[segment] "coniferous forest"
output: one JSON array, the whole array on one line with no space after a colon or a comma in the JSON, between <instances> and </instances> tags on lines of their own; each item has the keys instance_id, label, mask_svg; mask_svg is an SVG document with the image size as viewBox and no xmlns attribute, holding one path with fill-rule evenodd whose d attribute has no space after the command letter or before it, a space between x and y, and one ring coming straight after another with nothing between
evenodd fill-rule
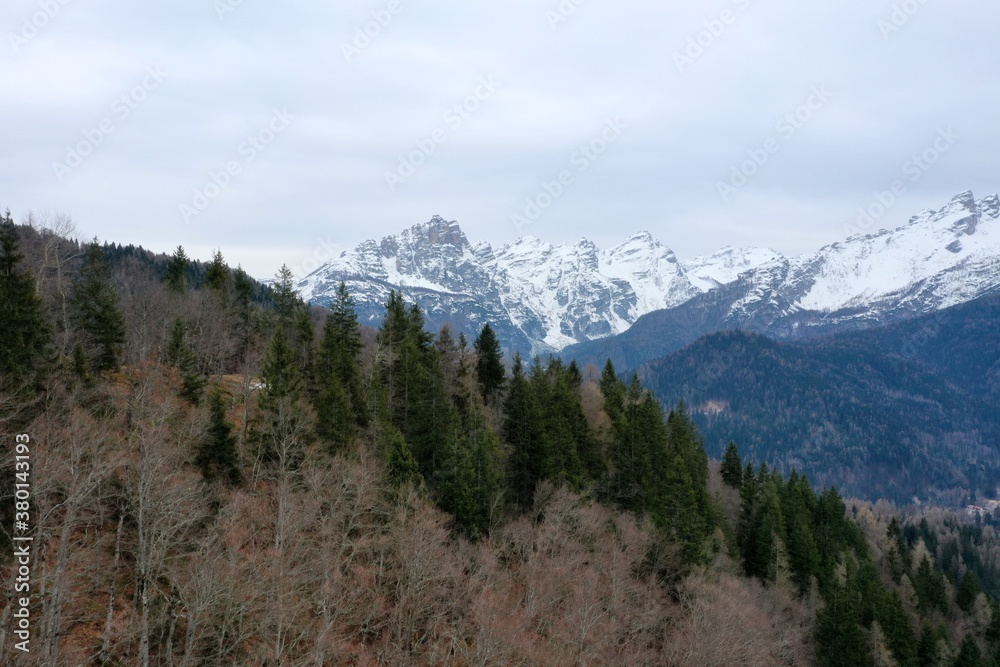
<instances>
[{"instance_id":1,"label":"coniferous forest","mask_svg":"<svg viewBox=\"0 0 1000 667\"><path fill-rule=\"evenodd\" d=\"M734 442L719 462L708 459L699 430L683 403L666 406L634 376L554 358L505 358L495 332L486 324L472 342L448 328L429 332L420 309L392 291L378 329L361 326L344 286L328 310L301 302L287 268L267 287L228 265L220 251L207 263L193 261L180 246L169 258L139 248L72 241L67 228L15 225L8 211L0 224L0 591L0 663L43 665L763 665L1000 667L1000 539L996 525L935 508L916 509L843 498L835 488L814 488L806 476L742 457ZM31 653L16 655L14 606L15 440L17 433L31 437Z\"/></svg>"}]
</instances>

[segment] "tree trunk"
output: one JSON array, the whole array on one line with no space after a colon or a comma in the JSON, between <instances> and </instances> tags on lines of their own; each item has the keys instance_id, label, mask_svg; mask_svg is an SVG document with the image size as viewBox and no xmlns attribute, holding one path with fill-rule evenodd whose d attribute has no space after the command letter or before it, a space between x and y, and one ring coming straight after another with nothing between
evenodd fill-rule
<instances>
[{"instance_id":1,"label":"tree trunk","mask_svg":"<svg viewBox=\"0 0 1000 667\"><path fill-rule=\"evenodd\" d=\"M119 568L121 552L121 539L123 530L124 514L123 510L119 516L118 526L116 535L114 559L111 574L108 608L106 619L106 623L100 656L100 663L106 663L110 658L110 649L116 592L116 582Z\"/></svg>"}]
</instances>

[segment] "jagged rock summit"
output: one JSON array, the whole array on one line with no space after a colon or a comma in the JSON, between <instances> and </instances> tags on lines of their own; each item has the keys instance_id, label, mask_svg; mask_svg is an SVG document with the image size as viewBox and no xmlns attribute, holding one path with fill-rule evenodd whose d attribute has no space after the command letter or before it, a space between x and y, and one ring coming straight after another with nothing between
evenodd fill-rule
<instances>
[{"instance_id":1,"label":"jagged rock summit","mask_svg":"<svg viewBox=\"0 0 1000 667\"><path fill-rule=\"evenodd\" d=\"M923 211L898 228L864 235L858 234L808 254L792 257L774 257L739 275L736 280L707 291L674 308L648 314L617 339L584 342L564 351L583 362L609 358L626 367L634 367L684 346L700 336L724 330L737 329L756 331L778 339L801 339L848 329L868 328L934 312L1000 291L1000 199L994 194L977 201L971 192L962 192L941 208Z\"/></svg>"},{"instance_id":2,"label":"jagged rock summit","mask_svg":"<svg viewBox=\"0 0 1000 667\"><path fill-rule=\"evenodd\" d=\"M739 272L781 256L770 250L729 248L686 265L648 232L637 233L612 249L602 250L585 238L572 245L552 245L530 235L497 249L485 242L471 244L456 222L435 216L425 223L417 224L399 234L365 242L320 267L297 284L302 296L313 303L328 304L340 281L344 281L356 301L362 320L374 325L380 321L389 290L398 290L423 308L432 327L448 322L470 334L489 321L509 348L532 354L556 351L572 343L604 337L627 330L637 318L649 312L675 306L710 288L733 281Z\"/></svg>"},{"instance_id":3,"label":"jagged rock summit","mask_svg":"<svg viewBox=\"0 0 1000 667\"><path fill-rule=\"evenodd\" d=\"M840 327L862 327L963 303L1000 287L1000 200L995 194L977 201L971 192L963 192L940 209L923 211L900 228L851 237L811 253L788 258L770 249L729 247L685 262L647 232L638 233L606 251L586 239L567 245L553 245L530 235L496 249L486 242L471 244L457 223L438 216L378 242L370 239L319 268L297 284L306 300L327 304L343 279L356 300L362 320L377 325L390 289L421 305L432 328L448 322L469 335L489 321L508 348L532 354L558 351L572 345L597 341L628 331L642 316L674 312L688 323L693 313L702 320L695 328L684 326L686 336L729 328L750 328L783 337Z\"/></svg>"}]
</instances>

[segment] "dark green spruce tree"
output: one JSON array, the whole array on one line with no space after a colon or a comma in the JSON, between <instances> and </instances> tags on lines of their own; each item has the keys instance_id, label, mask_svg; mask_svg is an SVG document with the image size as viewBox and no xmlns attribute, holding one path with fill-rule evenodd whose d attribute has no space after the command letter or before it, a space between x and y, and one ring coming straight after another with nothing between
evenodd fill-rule
<instances>
[{"instance_id":1,"label":"dark green spruce tree","mask_svg":"<svg viewBox=\"0 0 1000 667\"><path fill-rule=\"evenodd\" d=\"M707 454L704 449L702 438L683 402L671 411L666 421L667 441L667 460L680 458L684 463L690 483L689 489L695 501L695 512L690 519L692 526L691 531L697 525L700 529L699 539L703 540L711 534L717 523L716 510L708 491L709 468ZM650 392L648 400L654 401L659 408L659 404Z\"/></svg>"},{"instance_id":2,"label":"dark green spruce tree","mask_svg":"<svg viewBox=\"0 0 1000 667\"><path fill-rule=\"evenodd\" d=\"M8 210L0 219L0 320L3 330L0 340L0 390L17 394L32 393L40 388L50 366L52 352L50 348L51 329L31 274L21 266L24 257L20 250L18 232Z\"/></svg>"},{"instance_id":3,"label":"dark green spruce tree","mask_svg":"<svg viewBox=\"0 0 1000 667\"><path fill-rule=\"evenodd\" d=\"M197 405L201 399L204 388L207 383L207 377L199 370L197 357L187 341L186 328L183 322L179 316L175 320L166 352L166 361L180 371L182 383L181 396L193 404Z\"/></svg>"},{"instance_id":4,"label":"dark green spruce tree","mask_svg":"<svg viewBox=\"0 0 1000 667\"><path fill-rule=\"evenodd\" d=\"M209 396L208 404L210 415L209 426L198 447L196 462L206 480L211 481L218 479L225 480L232 484L238 484L240 480L239 464L237 449L237 439L233 431L233 425L228 419L226 401L223 391L218 386Z\"/></svg>"},{"instance_id":5,"label":"dark green spruce tree","mask_svg":"<svg viewBox=\"0 0 1000 667\"><path fill-rule=\"evenodd\" d=\"M611 495L616 504L624 510L642 514L650 510L650 495L656 480L652 467L651 447L664 434L661 423L645 423L639 408L645 395L635 374L627 389L620 388L621 400L620 414L616 417L612 414L614 437L611 454L612 473L611 480Z\"/></svg>"},{"instance_id":6,"label":"dark green spruce tree","mask_svg":"<svg viewBox=\"0 0 1000 667\"><path fill-rule=\"evenodd\" d=\"M225 292L229 285L230 276L229 269L224 260L221 251L217 250L213 253L213 258L206 271L205 282L205 286L210 289L219 292Z\"/></svg>"},{"instance_id":7,"label":"dark green spruce tree","mask_svg":"<svg viewBox=\"0 0 1000 667\"><path fill-rule=\"evenodd\" d=\"M982 652L973 634L966 634L959 648L959 651L951 667L983 667L983 657Z\"/></svg>"},{"instance_id":8,"label":"dark green spruce tree","mask_svg":"<svg viewBox=\"0 0 1000 667\"><path fill-rule=\"evenodd\" d=\"M977 575L970 569L965 572L960 582L956 594L956 602L961 609L967 613L971 612L976 597L982 591Z\"/></svg>"},{"instance_id":9,"label":"dark green spruce tree","mask_svg":"<svg viewBox=\"0 0 1000 667\"><path fill-rule=\"evenodd\" d=\"M98 372L114 370L119 367L122 357L122 351L126 338L126 326L117 291L112 281L112 272L101 248L96 241L88 246L84 265L74 291L72 302L74 317L84 349L93 369Z\"/></svg>"},{"instance_id":10,"label":"dark green spruce tree","mask_svg":"<svg viewBox=\"0 0 1000 667\"><path fill-rule=\"evenodd\" d=\"M737 446L734 442L730 442L724 455L721 467L721 475L725 484L735 489L739 489L742 483L743 465Z\"/></svg>"},{"instance_id":11,"label":"dark green spruce tree","mask_svg":"<svg viewBox=\"0 0 1000 667\"><path fill-rule=\"evenodd\" d=\"M187 273L190 261L183 247L179 245L168 260L165 268L164 279L169 290L178 293L183 293L188 287Z\"/></svg>"},{"instance_id":12,"label":"dark green spruce tree","mask_svg":"<svg viewBox=\"0 0 1000 667\"><path fill-rule=\"evenodd\" d=\"M304 458L305 448L314 438L313 421L305 395L306 384L295 351L290 344L283 327L279 327L273 337L263 360L261 375L261 380L264 385L260 399L255 435L259 446L258 455L262 461L276 463L281 470L293 470L298 468Z\"/></svg>"},{"instance_id":13,"label":"dark green spruce tree","mask_svg":"<svg viewBox=\"0 0 1000 667\"><path fill-rule=\"evenodd\" d=\"M387 313L378 335L381 380L387 392L392 421L402 433L419 465L423 476L431 485L439 468L437 458L444 444L446 429L452 418L450 401L438 351L432 344L433 337L425 331L423 314L416 304L407 309L399 293L391 291L387 306Z\"/></svg>"},{"instance_id":14,"label":"dark green spruce tree","mask_svg":"<svg viewBox=\"0 0 1000 667\"><path fill-rule=\"evenodd\" d=\"M748 576L754 576L758 571L756 556L758 552L756 541L758 534L757 527L759 506L761 501L760 486L751 464L748 462L743 473L740 494L741 499L740 510L736 527L736 538L744 573Z\"/></svg>"},{"instance_id":15,"label":"dark green spruce tree","mask_svg":"<svg viewBox=\"0 0 1000 667\"><path fill-rule=\"evenodd\" d=\"M611 360L608 359L603 369L599 384L604 400L605 411L614 425L621 418L624 408L624 386L619 377Z\"/></svg>"},{"instance_id":16,"label":"dark green spruce tree","mask_svg":"<svg viewBox=\"0 0 1000 667\"><path fill-rule=\"evenodd\" d=\"M461 446L467 451L461 458L471 460L471 476L461 483L470 487L472 501L467 514L457 523L466 534L475 537L487 534L495 523L506 503L504 496L504 460L499 438L489 423L483 398L477 390L477 380L471 365L460 362L458 379L459 395L455 404L460 417L462 432Z\"/></svg>"},{"instance_id":17,"label":"dark green spruce tree","mask_svg":"<svg viewBox=\"0 0 1000 667\"><path fill-rule=\"evenodd\" d=\"M317 412L317 434L334 452L344 448L368 422L368 414L362 387L360 360L362 346L359 326L352 299L347 292L345 284L341 282L325 325L322 339L313 364L314 402Z\"/></svg>"},{"instance_id":18,"label":"dark green spruce tree","mask_svg":"<svg viewBox=\"0 0 1000 667\"><path fill-rule=\"evenodd\" d=\"M505 371L502 361L502 352L498 338L489 323L486 323L474 342L474 347L477 353L476 372L481 393L484 399L488 400L501 389L505 381Z\"/></svg>"},{"instance_id":19,"label":"dark green spruce tree","mask_svg":"<svg viewBox=\"0 0 1000 667\"><path fill-rule=\"evenodd\" d=\"M275 281L272 287L272 297L275 313L281 326L291 327L296 320L301 302L294 288L294 277L287 265L282 265L275 277Z\"/></svg>"},{"instance_id":20,"label":"dark green spruce tree","mask_svg":"<svg viewBox=\"0 0 1000 667\"><path fill-rule=\"evenodd\" d=\"M947 615L948 603L944 576L934 563L925 555L917 568L913 581L914 587L917 594L920 609L924 614L936 609Z\"/></svg>"},{"instance_id":21,"label":"dark green spruce tree","mask_svg":"<svg viewBox=\"0 0 1000 667\"><path fill-rule=\"evenodd\" d=\"M833 583L825 598L825 605L817 614L815 634L817 664L821 667L873 667L873 661L860 620L858 595L845 584Z\"/></svg>"},{"instance_id":22,"label":"dark green spruce tree","mask_svg":"<svg viewBox=\"0 0 1000 667\"><path fill-rule=\"evenodd\" d=\"M81 383L83 387L89 389L94 387L96 382L90 369L90 362L81 343L77 341L74 347L71 363L71 367L73 374Z\"/></svg>"},{"instance_id":23,"label":"dark green spruce tree","mask_svg":"<svg viewBox=\"0 0 1000 667\"><path fill-rule=\"evenodd\" d=\"M519 354L515 354L510 382L504 405L503 438L510 450L507 469L508 490L511 500L519 510L526 511L531 507L536 486L542 475L542 418L541 410L524 371L523 361Z\"/></svg>"},{"instance_id":24,"label":"dark green spruce tree","mask_svg":"<svg viewBox=\"0 0 1000 667\"><path fill-rule=\"evenodd\" d=\"M929 625L925 625L921 633L917 646L917 665L924 666L947 665L947 662L941 661L942 648L949 646L947 628L942 626L938 627L933 627Z\"/></svg>"},{"instance_id":25,"label":"dark green spruce tree","mask_svg":"<svg viewBox=\"0 0 1000 667\"><path fill-rule=\"evenodd\" d=\"M258 312L254 307L254 288L252 279L240 266L233 272L233 300L232 305L237 323L236 337L238 342L235 357L240 360L244 359L255 339L260 318Z\"/></svg>"},{"instance_id":26,"label":"dark green spruce tree","mask_svg":"<svg viewBox=\"0 0 1000 667\"><path fill-rule=\"evenodd\" d=\"M785 542L791 579L800 595L806 595L812 584L812 578L818 574L819 557L812 529L812 519L815 496L806 476L799 476L794 469L782 490L781 505L785 528Z\"/></svg>"}]
</instances>

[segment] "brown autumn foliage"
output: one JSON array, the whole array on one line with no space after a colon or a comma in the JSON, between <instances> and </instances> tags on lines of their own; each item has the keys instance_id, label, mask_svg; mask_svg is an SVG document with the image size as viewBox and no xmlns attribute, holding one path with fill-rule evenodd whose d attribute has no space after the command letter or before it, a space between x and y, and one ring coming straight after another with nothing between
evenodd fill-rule
<instances>
[{"instance_id":1,"label":"brown autumn foliage","mask_svg":"<svg viewBox=\"0 0 1000 667\"><path fill-rule=\"evenodd\" d=\"M682 599L685 613L673 629L666 653L669 665L696 667L720 667L728 665L813 665L810 646L812 615L801 601L794 599L787 587L774 586L766 588L757 580L722 573L716 576L696 575L686 580L682 590Z\"/></svg>"},{"instance_id":2,"label":"brown autumn foliage","mask_svg":"<svg viewBox=\"0 0 1000 667\"><path fill-rule=\"evenodd\" d=\"M760 655L784 664L802 664L803 611L779 593L729 575L692 574L680 587L667 588L647 564L655 538L650 527L588 499L544 484L539 489L534 509L474 545L454 536L446 517L419 490L389 488L378 460L362 446L351 456L334 458L310 448L301 467L287 472L245 469L247 482L238 489L205 482L191 461L208 419L207 410L177 399L177 373L148 362L126 369L94 400L100 407L97 417L69 394L29 426L37 475L34 486L36 553L45 555L34 562L33 651L16 659L24 665L545 665L636 665L755 664ZM12 660L9 615L4 613L4 662ZM10 592L11 565L6 565L0 586ZM715 634L727 638L724 646L698 640Z\"/></svg>"}]
</instances>

